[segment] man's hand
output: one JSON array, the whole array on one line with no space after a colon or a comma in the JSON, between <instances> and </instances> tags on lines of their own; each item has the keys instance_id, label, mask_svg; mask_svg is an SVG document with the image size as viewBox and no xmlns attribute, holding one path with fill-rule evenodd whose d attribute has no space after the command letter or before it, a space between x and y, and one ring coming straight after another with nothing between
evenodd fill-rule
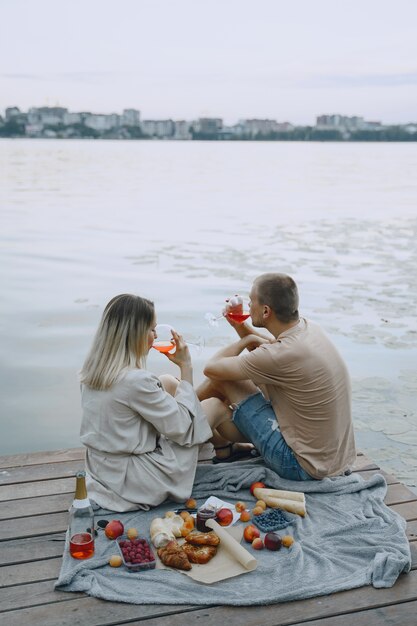
<instances>
[{"instance_id":1,"label":"man's hand","mask_svg":"<svg viewBox=\"0 0 417 626\"><path fill-rule=\"evenodd\" d=\"M246 343L246 346L245 346L248 351L251 351L257 348L261 345L266 343L270 343L272 342L268 339L254 334L249 334L244 338Z\"/></svg>"}]
</instances>

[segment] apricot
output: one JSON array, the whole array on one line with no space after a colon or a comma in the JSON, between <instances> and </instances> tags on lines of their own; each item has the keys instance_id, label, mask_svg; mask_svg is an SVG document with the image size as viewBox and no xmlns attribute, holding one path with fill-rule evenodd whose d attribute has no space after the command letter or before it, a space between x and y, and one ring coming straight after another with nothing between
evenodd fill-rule
<instances>
[{"instance_id":1,"label":"apricot","mask_svg":"<svg viewBox=\"0 0 417 626\"><path fill-rule=\"evenodd\" d=\"M190 532L194 530L195 522L194 524L194 519L190 514L189 517L184 520L184 524L181 528L181 536L183 537L187 536Z\"/></svg>"},{"instance_id":2,"label":"apricot","mask_svg":"<svg viewBox=\"0 0 417 626\"><path fill-rule=\"evenodd\" d=\"M193 509L197 507L197 503L195 499L194 498L190 498L185 502L185 506L189 509Z\"/></svg>"},{"instance_id":3,"label":"apricot","mask_svg":"<svg viewBox=\"0 0 417 626\"><path fill-rule=\"evenodd\" d=\"M293 537L289 535L286 535L282 537L281 541L283 546L288 548L294 543L294 539Z\"/></svg>"},{"instance_id":4,"label":"apricot","mask_svg":"<svg viewBox=\"0 0 417 626\"><path fill-rule=\"evenodd\" d=\"M112 555L109 559L109 561L108 562L111 567L120 567L122 564L123 560L121 556L119 555Z\"/></svg>"},{"instance_id":5,"label":"apricot","mask_svg":"<svg viewBox=\"0 0 417 626\"><path fill-rule=\"evenodd\" d=\"M260 507L264 510L266 510L267 505L266 504L263 500L258 500L255 505L255 507Z\"/></svg>"},{"instance_id":6,"label":"apricot","mask_svg":"<svg viewBox=\"0 0 417 626\"><path fill-rule=\"evenodd\" d=\"M252 547L257 550L260 550L264 548L264 544L261 538L259 537L257 537L253 539L252 543Z\"/></svg>"},{"instance_id":7,"label":"apricot","mask_svg":"<svg viewBox=\"0 0 417 626\"><path fill-rule=\"evenodd\" d=\"M243 532L243 536L246 542L251 543L252 543L255 538L260 537L260 532L258 528L256 528L253 524L249 524L251 525L246 526Z\"/></svg>"},{"instance_id":8,"label":"apricot","mask_svg":"<svg viewBox=\"0 0 417 626\"><path fill-rule=\"evenodd\" d=\"M240 519L242 522L246 522L250 520L251 519L251 515L249 511L245 510L243 510L240 515Z\"/></svg>"},{"instance_id":9,"label":"apricot","mask_svg":"<svg viewBox=\"0 0 417 626\"><path fill-rule=\"evenodd\" d=\"M261 515L264 511L264 509L263 508L259 506L255 506L252 510L253 515L258 516L256 515Z\"/></svg>"},{"instance_id":10,"label":"apricot","mask_svg":"<svg viewBox=\"0 0 417 626\"><path fill-rule=\"evenodd\" d=\"M262 482L254 482L250 487L250 492L253 496L255 494L253 493L255 488L264 488L266 487L264 483Z\"/></svg>"},{"instance_id":11,"label":"apricot","mask_svg":"<svg viewBox=\"0 0 417 626\"><path fill-rule=\"evenodd\" d=\"M246 509L246 504L244 503L245 502L239 501L235 504L235 508L236 512L241 512Z\"/></svg>"},{"instance_id":12,"label":"apricot","mask_svg":"<svg viewBox=\"0 0 417 626\"><path fill-rule=\"evenodd\" d=\"M132 540L137 538L139 534L137 529L135 528L129 528L126 532L128 539Z\"/></svg>"}]
</instances>

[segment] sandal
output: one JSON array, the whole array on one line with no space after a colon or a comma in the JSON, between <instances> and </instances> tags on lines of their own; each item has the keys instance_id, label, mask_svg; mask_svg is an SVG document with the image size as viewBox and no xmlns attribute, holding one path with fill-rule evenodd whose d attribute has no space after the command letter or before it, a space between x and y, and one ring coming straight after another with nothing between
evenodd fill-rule
<instances>
[{"instance_id":1,"label":"sandal","mask_svg":"<svg viewBox=\"0 0 417 626\"><path fill-rule=\"evenodd\" d=\"M228 463L237 461L245 459L251 459L256 458L260 456L259 452L255 449L237 450L233 451L233 442L224 446L216 447L213 449L218 450L229 449L230 453L227 457L221 458L216 456L212 458L212 464Z\"/></svg>"}]
</instances>

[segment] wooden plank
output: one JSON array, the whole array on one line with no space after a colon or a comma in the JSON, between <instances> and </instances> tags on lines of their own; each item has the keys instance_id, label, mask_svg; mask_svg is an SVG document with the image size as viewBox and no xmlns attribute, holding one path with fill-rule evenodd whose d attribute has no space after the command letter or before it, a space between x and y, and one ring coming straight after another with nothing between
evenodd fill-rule
<instances>
[{"instance_id":1,"label":"wooden plank","mask_svg":"<svg viewBox=\"0 0 417 626\"><path fill-rule=\"evenodd\" d=\"M4 485L0 487L0 502L25 498L30 498L40 496L68 493L74 493L75 489L75 482L73 477L69 478L66 478L54 480L46 480L38 482L30 482L14 485Z\"/></svg>"},{"instance_id":2,"label":"wooden plank","mask_svg":"<svg viewBox=\"0 0 417 626\"><path fill-rule=\"evenodd\" d=\"M0 520L10 519L15 520L16 518L57 512L68 511L73 499L73 492L67 494L51 495L39 497L7 501L1 504L0 511Z\"/></svg>"},{"instance_id":3,"label":"wooden plank","mask_svg":"<svg viewBox=\"0 0 417 626\"><path fill-rule=\"evenodd\" d=\"M375 589L369 586L305 600L281 603L276 605L260 606L202 608L192 613L191 618L194 623L198 622L207 626L217 626L224 623L230 626L237 626L243 624L247 626L280 626L306 623L321 626L326 618L347 614L351 621L342 624L357 626L356 617L352 619L352 612L362 609L375 608L392 604L417 600L417 571L399 578L394 586L388 589ZM151 619L147 620L147 626L183 626L186 616L179 614L167 618ZM401 626L416 624L412 622L402 622ZM329 620L328 626L337 623ZM139 624L140 619L130 625ZM256 585L253 592L256 593Z\"/></svg>"},{"instance_id":4,"label":"wooden plank","mask_svg":"<svg viewBox=\"0 0 417 626\"><path fill-rule=\"evenodd\" d=\"M14 586L0 589L0 613L2 612L40 605L54 603L68 600L69 593L61 591L55 590L51 580ZM71 599L75 600L86 595L80 592L71 592ZM0 617L1 622L3 617Z\"/></svg>"},{"instance_id":5,"label":"wooden plank","mask_svg":"<svg viewBox=\"0 0 417 626\"><path fill-rule=\"evenodd\" d=\"M45 536L28 538L16 540L4 541L0 544L0 566L17 564L18 563L25 563L38 560L45 560L54 557L61 557L64 549L65 537L66 536L62 533Z\"/></svg>"},{"instance_id":6,"label":"wooden plank","mask_svg":"<svg viewBox=\"0 0 417 626\"><path fill-rule=\"evenodd\" d=\"M346 615L311 621L308 622L308 626L351 626L354 624L356 626L414 626L417 622L417 602L413 601L400 604L352 613ZM306 622L298 622L292 626L300 626ZM276 624L281 624L281 622L276 622Z\"/></svg>"},{"instance_id":7,"label":"wooden plank","mask_svg":"<svg viewBox=\"0 0 417 626\"><path fill-rule=\"evenodd\" d=\"M397 512L407 521L417 520L417 501L411 502L403 503L395 505L391 505L389 508Z\"/></svg>"},{"instance_id":8,"label":"wooden plank","mask_svg":"<svg viewBox=\"0 0 417 626\"><path fill-rule=\"evenodd\" d=\"M64 449L53 451L46 451L0 456L0 468L9 468L23 466L30 466L39 464L71 461L84 460L85 456L85 449L81 447L81 448Z\"/></svg>"},{"instance_id":9,"label":"wooden plank","mask_svg":"<svg viewBox=\"0 0 417 626\"><path fill-rule=\"evenodd\" d=\"M357 473L362 476L365 480L369 480L373 475L378 474L382 474L384 477L388 485L400 483L400 481L394 476L380 469L374 469L372 470L367 470L356 472L354 473Z\"/></svg>"},{"instance_id":10,"label":"wooden plank","mask_svg":"<svg viewBox=\"0 0 417 626\"><path fill-rule=\"evenodd\" d=\"M389 485L388 487L386 496L384 501L388 506L396 504L407 502L417 501L417 495L415 494L403 484L399 483L400 484Z\"/></svg>"},{"instance_id":11,"label":"wooden plank","mask_svg":"<svg viewBox=\"0 0 417 626\"><path fill-rule=\"evenodd\" d=\"M17 539L25 537L31 537L66 531L68 524L68 512L56 513L25 518L17 518L12 525L9 520L4 520L0 521L0 541L11 539Z\"/></svg>"},{"instance_id":12,"label":"wooden plank","mask_svg":"<svg viewBox=\"0 0 417 626\"><path fill-rule=\"evenodd\" d=\"M58 557L40 561L35 561L16 565L4 566L0 568L0 588L24 584L31 582L38 582L46 580L57 580L60 571L62 558Z\"/></svg>"},{"instance_id":13,"label":"wooden plank","mask_svg":"<svg viewBox=\"0 0 417 626\"><path fill-rule=\"evenodd\" d=\"M93 598L83 597L73 601L69 600L56 603L10 611L1 614L1 620L2 626L20 626L28 624L35 626L112 626L130 622L134 619L146 620L153 617L158 619L175 614L180 610L184 613L195 610L194 606L162 605L139 605L120 603L112 603Z\"/></svg>"},{"instance_id":14,"label":"wooden plank","mask_svg":"<svg viewBox=\"0 0 417 626\"><path fill-rule=\"evenodd\" d=\"M364 455L357 455L356 461L355 462L353 468L352 468L354 472L358 472L368 470L376 470L380 469L379 466L366 456Z\"/></svg>"},{"instance_id":15,"label":"wooden plank","mask_svg":"<svg viewBox=\"0 0 417 626\"><path fill-rule=\"evenodd\" d=\"M60 462L34 465L29 467L23 466L3 469L0 473L0 485L9 485L19 483L23 483L70 477L74 477L74 490L75 488L75 476L76 472L84 469L84 460L76 460L74 461Z\"/></svg>"},{"instance_id":16,"label":"wooden plank","mask_svg":"<svg viewBox=\"0 0 417 626\"><path fill-rule=\"evenodd\" d=\"M417 539L417 521L411 521L407 523L406 534L409 541L416 541Z\"/></svg>"}]
</instances>

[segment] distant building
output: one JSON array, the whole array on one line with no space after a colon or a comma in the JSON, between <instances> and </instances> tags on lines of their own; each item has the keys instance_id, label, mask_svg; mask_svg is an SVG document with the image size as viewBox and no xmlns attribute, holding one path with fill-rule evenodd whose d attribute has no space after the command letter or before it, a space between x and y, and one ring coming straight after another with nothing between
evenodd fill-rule
<instances>
[{"instance_id":1,"label":"distant building","mask_svg":"<svg viewBox=\"0 0 417 626\"><path fill-rule=\"evenodd\" d=\"M28 116L28 121L29 125L35 125L40 124L44 126L48 125L53 126L64 124L64 117L67 112L68 114L68 109L60 107L41 107L39 108L33 108L29 109Z\"/></svg>"},{"instance_id":2,"label":"distant building","mask_svg":"<svg viewBox=\"0 0 417 626\"><path fill-rule=\"evenodd\" d=\"M250 137L265 136L278 132L286 132L294 127L288 123L279 123L275 120L265 119L246 119L239 122L239 123L243 130L243 134Z\"/></svg>"},{"instance_id":3,"label":"distant building","mask_svg":"<svg viewBox=\"0 0 417 626\"><path fill-rule=\"evenodd\" d=\"M142 121L140 125L143 134L150 137L159 138L173 138L175 131L175 126L173 120L169 119L170 120L146 120Z\"/></svg>"},{"instance_id":4,"label":"distant building","mask_svg":"<svg viewBox=\"0 0 417 626\"><path fill-rule=\"evenodd\" d=\"M174 134L173 138L179 140L188 140L192 138L191 129L192 123L184 120L174 121Z\"/></svg>"},{"instance_id":5,"label":"distant building","mask_svg":"<svg viewBox=\"0 0 417 626\"><path fill-rule=\"evenodd\" d=\"M63 117L63 121L64 125L68 126L69 125L79 124L83 122L83 114L81 113L74 113L66 112Z\"/></svg>"},{"instance_id":6,"label":"distant building","mask_svg":"<svg viewBox=\"0 0 417 626\"><path fill-rule=\"evenodd\" d=\"M337 114L332 115L321 115L316 118L316 126L318 129L329 130L352 131L366 129L368 124L363 117L355 116L350 117Z\"/></svg>"},{"instance_id":7,"label":"distant building","mask_svg":"<svg viewBox=\"0 0 417 626\"><path fill-rule=\"evenodd\" d=\"M222 130L223 126L223 120L219 118L200 118L195 122L193 124L193 128L195 133L208 136L213 135L211 136L217 135L218 132Z\"/></svg>"},{"instance_id":8,"label":"distant building","mask_svg":"<svg viewBox=\"0 0 417 626\"><path fill-rule=\"evenodd\" d=\"M20 115L21 115L21 112L19 108L17 107L7 107L5 111L5 116L6 122L10 121L11 119Z\"/></svg>"},{"instance_id":9,"label":"distant building","mask_svg":"<svg viewBox=\"0 0 417 626\"><path fill-rule=\"evenodd\" d=\"M135 109L124 109L120 121L121 125L126 126L140 126L140 111Z\"/></svg>"},{"instance_id":10,"label":"distant building","mask_svg":"<svg viewBox=\"0 0 417 626\"><path fill-rule=\"evenodd\" d=\"M111 114L107 115L103 114L90 114L85 116L84 121L85 126L97 131L105 131L110 130L116 128L120 125L120 116L117 114Z\"/></svg>"}]
</instances>

